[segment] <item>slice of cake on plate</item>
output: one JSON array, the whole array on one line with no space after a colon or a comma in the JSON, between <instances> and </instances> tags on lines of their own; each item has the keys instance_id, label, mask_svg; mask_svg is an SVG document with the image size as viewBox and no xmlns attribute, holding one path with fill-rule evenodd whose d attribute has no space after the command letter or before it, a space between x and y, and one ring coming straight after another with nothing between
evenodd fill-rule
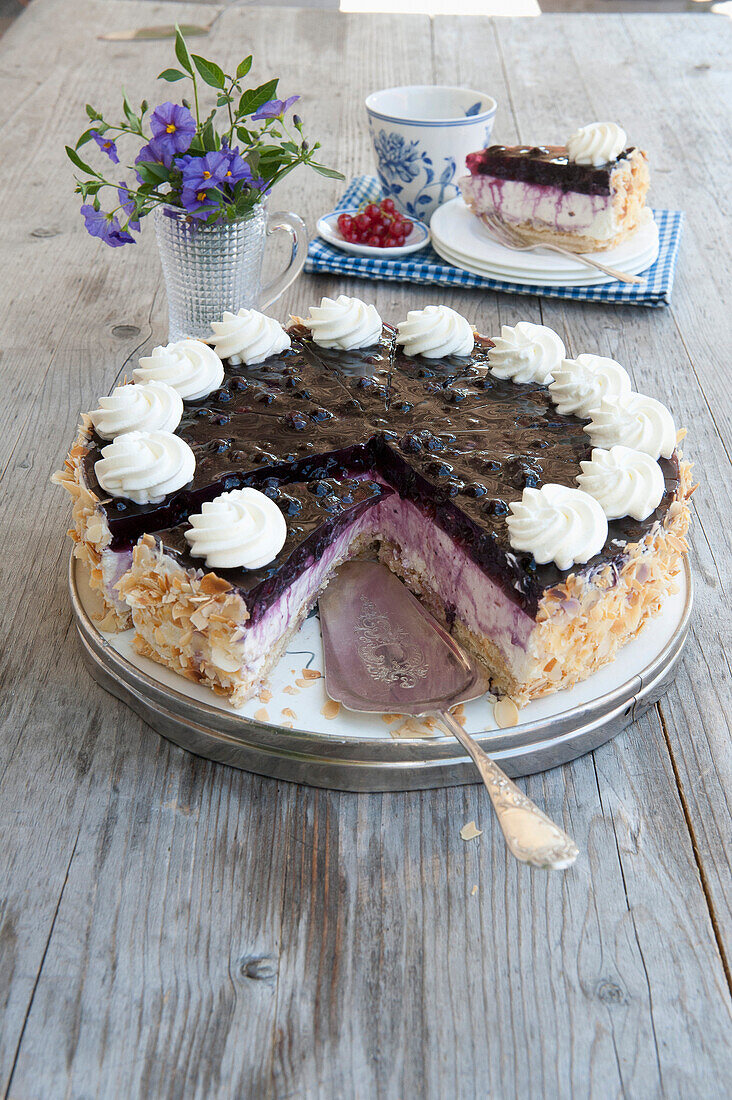
<instances>
[{"instance_id":1,"label":"slice of cake on plate","mask_svg":"<svg viewBox=\"0 0 732 1100\"><path fill-rule=\"evenodd\" d=\"M556 244L575 252L596 252L613 248L640 227L644 220L645 200L649 185L648 156L637 147L626 147L626 133L614 123L598 124L582 127L568 139L566 146L509 146L495 145L468 155L466 165L471 174L458 181L466 205L479 217L494 216L517 229L531 242Z\"/></svg>"},{"instance_id":2,"label":"slice of cake on plate","mask_svg":"<svg viewBox=\"0 0 732 1100\"><path fill-rule=\"evenodd\" d=\"M79 436L56 480L73 496L73 542L106 606L105 629L135 628L138 651L240 703L259 688L340 562L367 551L377 552L463 644L486 664L495 690L521 703L581 681L612 658L661 606L683 564L691 468L680 459L673 417L661 403L632 391L628 374L617 362L590 354L568 360L561 337L544 326L521 322L491 339L477 334L464 317L441 305L413 311L396 327L383 323L374 307L343 296L326 300L286 331L274 320L245 309L214 324L214 350L201 341L179 341L142 360L131 384L119 387L82 421Z\"/></svg>"}]
</instances>

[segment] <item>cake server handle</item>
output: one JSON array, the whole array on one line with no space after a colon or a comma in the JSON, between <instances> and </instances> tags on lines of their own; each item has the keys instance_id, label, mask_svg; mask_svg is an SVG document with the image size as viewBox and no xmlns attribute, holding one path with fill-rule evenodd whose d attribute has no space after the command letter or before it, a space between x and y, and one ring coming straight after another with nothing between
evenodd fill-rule
<instances>
[{"instance_id":1,"label":"cake server handle","mask_svg":"<svg viewBox=\"0 0 732 1100\"><path fill-rule=\"evenodd\" d=\"M553 244L542 244L540 247L583 263L598 270L623 283L630 284L640 284L644 282L643 278L639 276L624 273L616 269L603 264L591 258L585 254L573 252Z\"/></svg>"},{"instance_id":2,"label":"cake server handle","mask_svg":"<svg viewBox=\"0 0 732 1100\"><path fill-rule=\"evenodd\" d=\"M510 851L519 860L544 869L565 869L573 863L579 854L577 846L568 835L546 816L509 778L495 762L491 759L448 711L439 711L436 716L449 732L454 735L471 757L481 775L492 802L499 823Z\"/></svg>"}]
</instances>

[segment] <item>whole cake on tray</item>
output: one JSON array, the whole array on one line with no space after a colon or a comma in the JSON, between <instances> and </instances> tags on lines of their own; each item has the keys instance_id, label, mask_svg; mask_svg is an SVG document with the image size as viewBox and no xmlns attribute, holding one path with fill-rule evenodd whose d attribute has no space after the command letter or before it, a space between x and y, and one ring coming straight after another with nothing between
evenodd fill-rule
<instances>
[{"instance_id":1,"label":"whole cake on tray","mask_svg":"<svg viewBox=\"0 0 732 1100\"><path fill-rule=\"evenodd\" d=\"M116 631L134 625L138 651L240 703L259 688L341 561L373 549L467 648L487 665L494 688L519 704L576 683L605 663L658 612L681 567L689 518L690 466L681 459L673 417L660 402L632 391L629 374L615 361L588 353L569 359L560 336L544 326L520 322L490 339L445 305L412 311L396 327L382 322L374 306L343 296L323 302L287 329L256 311L241 310L213 323L211 341L185 340L157 349L83 421L62 471L53 476L73 496L73 540L107 609L102 628Z\"/></svg>"},{"instance_id":2,"label":"whole cake on tray","mask_svg":"<svg viewBox=\"0 0 732 1100\"><path fill-rule=\"evenodd\" d=\"M466 165L470 174L459 181L460 190L467 205L479 218L495 216L534 242L560 245L574 252L604 251L616 247L643 224L646 196L649 186L648 154L635 147L628 146L625 132L615 123L595 123L581 128L570 136L565 146L511 146L495 145L468 155Z\"/></svg>"}]
</instances>

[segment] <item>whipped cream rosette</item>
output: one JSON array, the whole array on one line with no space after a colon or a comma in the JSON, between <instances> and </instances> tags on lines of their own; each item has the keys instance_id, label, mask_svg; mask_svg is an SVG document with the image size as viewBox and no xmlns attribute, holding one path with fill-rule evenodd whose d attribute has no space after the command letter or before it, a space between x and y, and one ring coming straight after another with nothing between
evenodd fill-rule
<instances>
[{"instance_id":1,"label":"whipped cream rosette","mask_svg":"<svg viewBox=\"0 0 732 1100\"><path fill-rule=\"evenodd\" d=\"M160 380L173 387L184 400L199 400L220 387L224 378L224 367L217 353L201 341L194 339L185 339L155 348L150 356L142 357L139 361L139 367L133 371L134 382L143 383Z\"/></svg>"},{"instance_id":2,"label":"whipped cream rosette","mask_svg":"<svg viewBox=\"0 0 732 1100\"><path fill-rule=\"evenodd\" d=\"M233 364L255 365L291 347L291 338L277 321L253 309L240 308L236 314L225 310L222 321L214 321L211 325L213 333L212 342L219 358L228 360Z\"/></svg>"},{"instance_id":3,"label":"whipped cream rosette","mask_svg":"<svg viewBox=\"0 0 732 1100\"><path fill-rule=\"evenodd\" d=\"M320 306L310 308L309 315L304 323L310 330L314 343L325 349L337 349L348 351L370 346L378 342L382 333L382 321L374 305L368 305L359 299L341 295L336 299L322 298Z\"/></svg>"},{"instance_id":4,"label":"whipped cream rosette","mask_svg":"<svg viewBox=\"0 0 732 1100\"><path fill-rule=\"evenodd\" d=\"M142 384L128 384L116 387L111 395L100 398L99 403L100 407L89 414L97 435L106 440L112 440L118 436L133 431L158 431L173 432L179 425L183 412L183 403L179 394L165 382L153 381Z\"/></svg>"},{"instance_id":5,"label":"whipped cream rosette","mask_svg":"<svg viewBox=\"0 0 732 1100\"><path fill-rule=\"evenodd\" d=\"M114 441L100 450L103 457L94 464L95 475L100 486L115 497L127 498L138 504L160 503L169 494L178 490L188 483L194 475L196 463L192 449L182 438L166 431L141 432L133 431L116 437Z\"/></svg>"},{"instance_id":6,"label":"whipped cream rosette","mask_svg":"<svg viewBox=\"0 0 732 1100\"><path fill-rule=\"evenodd\" d=\"M467 356L472 353L474 346L474 332L468 321L461 315L448 307L430 305L421 310L408 311L406 320L398 323L396 342L403 347L405 354L412 356L420 355L427 358L441 358L453 355L458 356Z\"/></svg>"},{"instance_id":7,"label":"whipped cream rosette","mask_svg":"<svg viewBox=\"0 0 732 1100\"><path fill-rule=\"evenodd\" d=\"M600 166L615 160L626 147L627 136L624 130L615 123L593 123L580 128L571 135L567 141L568 160L580 165Z\"/></svg>"},{"instance_id":8,"label":"whipped cream rosette","mask_svg":"<svg viewBox=\"0 0 732 1100\"><path fill-rule=\"evenodd\" d=\"M565 570L576 564L583 564L601 551L608 534L607 518L600 504L586 492L556 484L546 484L540 489L524 488L521 501L508 504L512 513L507 518L511 546L516 550L531 553L538 565L553 561L559 569Z\"/></svg>"},{"instance_id":9,"label":"whipped cream rosette","mask_svg":"<svg viewBox=\"0 0 732 1100\"><path fill-rule=\"evenodd\" d=\"M609 450L594 448L590 460L580 462L582 472L577 478L578 487L596 499L603 509L608 520L629 516L639 521L646 520L658 506L663 496L665 487L664 477L659 462L646 453L617 444Z\"/></svg>"},{"instance_id":10,"label":"whipped cream rosette","mask_svg":"<svg viewBox=\"0 0 732 1100\"><path fill-rule=\"evenodd\" d=\"M648 454L655 459L672 457L676 444L676 429L671 414L661 402L641 394L633 392L621 397L604 397L597 409L592 410L590 423L583 430L589 435L593 446L608 449L619 444Z\"/></svg>"},{"instance_id":11,"label":"whipped cream rosette","mask_svg":"<svg viewBox=\"0 0 732 1100\"><path fill-rule=\"evenodd\" d=\"M514 327L502 326L500 337L494 339L495 346L488 353L491 372L497 378L522 383L548 384L566 355L565 345L557 333L545 326L521 321Z\"/></svg>"},{"instance_id":12,"label":"whipped cream rosette","mask_svg":"<svg viewBox=\"0 0 732 1100\"><path fill-rule=\"evenodd\" d=\"M561 416L573 415L585 419L599 406L603 398L609 396L626 397L632 390L631 380L626 370L613 359L590 354L580 354L576 360L563 358L559 367L554 373L554 381L549 384L550 396Z\"/></svg>"},{"instance_id":13,"label":"whipped cream rosette","mask_svg":"<svg viewBox=\"0 0 732 1100\"><path fill-rule=\"evenodd\" d=\"M208 568L237 568L258 569L272 561L282 548L288 535L285 518L275 502L263 493L253 488L244 488L222 493L213 500L202 505L201 513L188 516L191 528L184 533L192 556L204 558Z\"/></svg>"}]
</instances>

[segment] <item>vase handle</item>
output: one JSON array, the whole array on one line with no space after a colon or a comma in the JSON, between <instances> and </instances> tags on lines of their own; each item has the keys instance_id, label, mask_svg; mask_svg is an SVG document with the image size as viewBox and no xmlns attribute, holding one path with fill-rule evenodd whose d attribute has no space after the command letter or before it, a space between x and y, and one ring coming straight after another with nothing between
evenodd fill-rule
<instances>
[{"instance_id":1,"label":"vase handle","mask_svg":"<svg viewBox=\"0 0 732 1100\"><path fill-rule=\"evenodd\" d=\"M285 230L291 237L292 249L289 263L283 272L262 288L258 309L262 311L280 297L302 271L307 255L307 227L299 216L289 212L273 212L268 214L266 232L268 237L279 230Z\"/></svg>"}]
</instances>

